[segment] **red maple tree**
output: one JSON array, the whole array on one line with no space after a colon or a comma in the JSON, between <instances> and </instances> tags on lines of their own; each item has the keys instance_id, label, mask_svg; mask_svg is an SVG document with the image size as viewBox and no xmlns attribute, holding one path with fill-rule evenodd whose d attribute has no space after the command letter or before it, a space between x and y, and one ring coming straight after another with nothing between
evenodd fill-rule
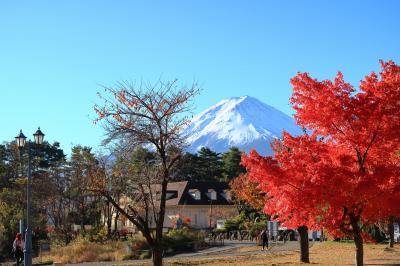
<instances>
[{"instance_id":1,"label":"red maple tree","mask_svg":"<svg viewBox=\"0 0 400 266\"><path fill-rule=\"evenodd\" d=\"M290 101L296 112L295 117L298 124L304 128L306 133L300 136L293 136L284 132L282 140L273 143L274 156L263 157L252 151L248 156L244 156L242 160L247 169L249 178L259 183L259 188L266 192L269 198L264 208L265 212L274 215L288 226L295 227L303 224L313 228L323 227L336 235L347 235L354 239L356 247L356 265L363 265L363 243L365 238L363 227L399 214L398 199L400 195L400 159L397 152L400 148L400 67L393 62L381 62L382 71L379 76L373 72L362 80L358 91L343 80L343 75L339 72L333 81L328 80L320 81L312 78L306 73L300 73L291 80L293 87L293 94Z\"/></svg>"},{"instance_id":2,"label":"red maple tree","mask_svg":"<svg viewBox=\"0 0 400 266\"><path fill-rule=\"evenodd\" d=\"M262 209L265 203L265 193L261 191L258 187L257 182L249 179L246 174L242 174L235 178L229 183L232 190L237 200L242 201L249 205L253 208L258 210Z\"/></svg>"}]
</instances>

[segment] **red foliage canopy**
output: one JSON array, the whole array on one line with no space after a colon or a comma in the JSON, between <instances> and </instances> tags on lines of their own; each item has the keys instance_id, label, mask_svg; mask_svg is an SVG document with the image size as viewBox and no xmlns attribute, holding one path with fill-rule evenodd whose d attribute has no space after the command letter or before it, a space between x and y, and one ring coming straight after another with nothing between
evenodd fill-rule
<instances>
[{"instance_id":1,"label":"red foliage canopy","mask_svg":"<svg viewBox=\"0 0 400 266\"><path fill-rule=\"evenodd\" d=\"M230 186L235 196L238 200L243 201L252 207L258 210L262 209L265 203L266 198L265 193L260 190L258 186L257 182L249 179L246 174L242 174L230 181Z\"/></svg>"},{"instance_id":2,"label":"red foliage canopy","mask_svg":"<svg viewBox=\"0 0 400 266\"><path fill-rule=\"evenodd\" d=\"M300 73L291 80L293 91L291 103L296 112L295 117L298 124L308 132L301 136L293 136L284 132L282 140L273 143L274 156L261 157L255 150L247 156L243 156L242 161L247 169L249 179L259 182L259 188L266 192L269 197L264 209L266 213L274 215L288 226L293 227L304 225L314 228L322 226L332 232L352 235L355 225L351 220L361 225L367 225L390 216L399 214L400 208L397 200L400 198L400 159L397 152L400 148L400 67L391 61L386 63L381 62L382 70L379 77L375 72L366 76L357 90L343 80L343 75L339 72L334 80L319 81L310 77L308 73Z\"/></svg>"}]
</instances>

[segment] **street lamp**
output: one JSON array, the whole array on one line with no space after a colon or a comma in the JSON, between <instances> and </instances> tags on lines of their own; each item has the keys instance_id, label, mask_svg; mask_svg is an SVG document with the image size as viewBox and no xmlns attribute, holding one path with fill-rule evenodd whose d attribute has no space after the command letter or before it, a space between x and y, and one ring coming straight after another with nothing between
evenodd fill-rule
<instances>
[{"instance_id":1,"label":"street lamp","mask_svg":"<svg viewBox=\"0 0 400 266\"><path fill-rule=\"evenodd\" d=\"M27 192L27 214L26 221L27 225L25 237L24 258L24 266L32 266L32 239L31 216L31 160L31 150L32 142L28 139L28 169ZM21 130L19 134L15 137L18 148L22 151L26 144L26 137ZM34 138L34 142L36 145L40 145L43 143L44 135L39 127L37 131L33 134Z\"/></svg>"},{"instance_id":2,"label":"street lamp","mask_svg":"<svg viewBox=\"0 0 400 266\"><path fill-rule=\"evenodd\" d=\"M213 212L212 214L213 210L213 200L211 199L209 200L210 204L210 211L209 222L209 226L211 230L212 227L212 218Z\"/></svg>"},{"instance_id":3,"label":"street lamp","mask_svg":"<svg viewBox=\"0 0 400 266\"><path fill-rule=\"evenodd\" d=\"M41 132L40 127L38 127L38 130L33 134L35 142L37 145L41 145L43 143L44 135L42 131Z\"/></svg>"}]
</instances>

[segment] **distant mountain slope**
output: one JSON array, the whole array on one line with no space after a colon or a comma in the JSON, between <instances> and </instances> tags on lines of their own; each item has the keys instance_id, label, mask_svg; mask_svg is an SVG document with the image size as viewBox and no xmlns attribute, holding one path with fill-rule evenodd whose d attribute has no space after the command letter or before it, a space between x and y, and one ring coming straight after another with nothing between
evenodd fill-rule
<instances>
[{"instance_id":1,"label":"distant mountain slope","mask_svg":"<svg viewBox=\"0 0 400 266\"><path fill-rule=\"evenodd\" d=\"M218 152L226 152L231 146L235 146L247 152L254 148L260 153L264 155L268 155L272 154L269 144L274 138L281 138L282 132L284 130L294 135L302 134L302 130L295 124L294 119L280 111L250 96L243 96L223 100L194 117L183 133L186 137L189 145L187 151L194 153L202 147L207 147Z\"/></svg>"}]
</instances>

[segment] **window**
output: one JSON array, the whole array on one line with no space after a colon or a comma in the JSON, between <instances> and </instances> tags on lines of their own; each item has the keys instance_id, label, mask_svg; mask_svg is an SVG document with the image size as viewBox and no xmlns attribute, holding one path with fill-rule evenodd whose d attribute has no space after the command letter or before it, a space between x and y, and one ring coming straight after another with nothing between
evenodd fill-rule
<instances>
[{"instance_id":1,"label":"window","mask_svg":"<svg viewBox=\"0 0 400 266\"><path fill-rule=\"evenodd\" d=\"M211 200L217 200L217 194L215 190L213 189L209 189L207 195Z\"/></svg>"},{"instance_id":2,"label":"window","mask_svg":"<svg viewBox=\"0 0 400 266\"><path fill-rule=\"evenodd\" d=\"M167 200L175 198L177 198L177 193L178 195L177 191L167 191L166 194L166 198Z\"/></svg>"},{"instance_id":3,"label":"window","mask_svg":"<svg viewBox=\"0 0 400 266\"><path fill-rule=\"evenodd\" d=\"M201 199L200 191L196 189L193 189L189 190L189 193L194 199L199 200Z\"/></svg>"},{"instance_id":4,"label":"window","mask_svg":"<svg viewBox=\"0 0 400 266\"><path fill-rule=\"evenodd\" d=\"M223 191L224 192L220 194L228 201L232 200L231 199L231 194L230 190L227 189Z\"/></svg>"}]
</instances>

